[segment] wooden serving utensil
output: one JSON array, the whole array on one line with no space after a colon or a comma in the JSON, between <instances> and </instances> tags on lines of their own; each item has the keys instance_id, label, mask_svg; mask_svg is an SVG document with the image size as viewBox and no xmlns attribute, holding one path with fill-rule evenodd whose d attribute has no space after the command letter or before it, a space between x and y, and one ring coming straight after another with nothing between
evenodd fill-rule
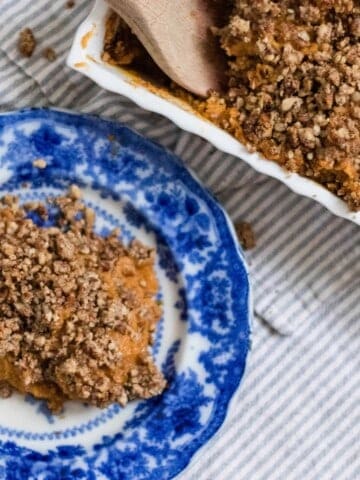
<instances>
[{"instance_id":1,"label":"wooden serving utensil","mask_svg":"<svg viewBox=\"0 0 360 480\"><path fill-rule=\"evenodd\" d=\"M201 96L206 96L210 89L220 91L226 66L215 38L210 31L210 27L217 24L217 13L215 7L216 2L207 0L107 0L107 2L121 17L126 22L160 68L175 82L189 91Z\"/></svg>"}]
</instances>

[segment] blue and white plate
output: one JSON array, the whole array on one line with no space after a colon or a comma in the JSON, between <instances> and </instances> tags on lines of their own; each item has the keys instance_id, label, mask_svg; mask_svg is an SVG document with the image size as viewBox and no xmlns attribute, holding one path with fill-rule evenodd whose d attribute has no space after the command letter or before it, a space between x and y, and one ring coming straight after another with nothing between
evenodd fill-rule
<instances>
[{"instance_id":1,"label":"blue and white plate","mask_svg":"<svg viewBox=\"0 0 360 480\"><path fill-rule=\"evenodd\" d=\"M173 478L184 469L192 457L223 423L230 400L242 378L249 346L249 285L246 267L229 222L224 212L212 197L173 155L121 125L93 117L40 109L0 115L0 196L9 191L19 195L23 201L31 199L44 199L50 194L62 194L74 182L82 187L86 202L96 210L98 217L96 228L101 233L120 226L124 242L136 237L157 249L157 272L160 284L159 296L164 304L164 315L157 329L153 350L158 364L168 380L168 388L162 395L147 401L133 402L123 409L116 404L102 410L70 402L61 416L51 416L43 403L17 394L6 400L0 400L0 479L23 480L67 479L108 480L163 480ZM45 169L34 168L33 162L41 157L48 164Z\"/></svg>"}]
</instances>

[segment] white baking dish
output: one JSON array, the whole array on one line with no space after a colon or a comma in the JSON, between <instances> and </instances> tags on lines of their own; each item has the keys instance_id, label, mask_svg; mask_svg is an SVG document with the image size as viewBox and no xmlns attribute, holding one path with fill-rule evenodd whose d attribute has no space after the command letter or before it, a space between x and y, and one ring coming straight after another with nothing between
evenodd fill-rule
<instances>
[{"instance_id":1,"label":"white baking dish","mask_svg":"<svg viewBox=\"0 0 360 480\"><path fill-rule=\"evenodd\" d=\"M258 153L250 154L241 143L225 132L192 112L190 108L180 102L175 100L168 95L161 97L156 89L152 88L147 82L140 82L124 70L104 63L101 58L106 20L108 13L108 8L103 0L97 0L92 11L78 29L67 61L69 66L87 76L105 89L126 96L145 109L156 112L168 118L183 129L198 135L209 141L220 150L238 157L260 172L280 180L295 192L301 195L312 198L323 205L334 214L354 222L360 225L360 212L352 212L345 203L320 185L310 180L293 173L288 172L275 163L264 159Z\"/></svg>"}]
</instances>

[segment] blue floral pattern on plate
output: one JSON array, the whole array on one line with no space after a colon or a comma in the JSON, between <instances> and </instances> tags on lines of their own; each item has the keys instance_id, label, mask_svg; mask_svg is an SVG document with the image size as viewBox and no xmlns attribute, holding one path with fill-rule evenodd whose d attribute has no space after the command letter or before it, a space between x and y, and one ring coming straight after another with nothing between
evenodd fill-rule
<instances>
[{"instance_id":1,"label":"blue floral pattern on plate","mask_svg":"<svg viewBox=\"0 0 360 480\"><path fill-rule=\"evenodd\" d=\"M224 421L229 402L243 375L249 344L249 289L248 274L229 221L220 206L175 156L120 124L93 117L43 109L32 109L0 115L0 193L13 192L23 200L45 198L49 195L63 193L72 182L83 188L85 201L94 207L98 217L96 228L101 232L120 226L124 242L136 237L157 249L157 270L160 286L159 298L164 304L164 317L158 326L153 352L168 381L168 387L162 395L145 402L133 402L123 410L115 404L103 411L69 402L63 416L53 418L40 402L17 395L0 402L0 479L25 480L76 479L99 480L155 480L172 478L185 468L194 454L216 431ZM45 169L37 169L32 162L41 157L48 163Z\"/></svg>"}]
</instances>

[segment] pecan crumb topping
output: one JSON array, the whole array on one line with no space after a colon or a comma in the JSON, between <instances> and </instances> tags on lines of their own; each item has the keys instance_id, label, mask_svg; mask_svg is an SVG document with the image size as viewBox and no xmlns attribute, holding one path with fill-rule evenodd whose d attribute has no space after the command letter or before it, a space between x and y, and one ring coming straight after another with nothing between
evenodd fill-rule
<instances>
[{"instance_id":1,"label":"pecan crumb topping","mask_svg":"<svg viewBox=\"0 0 360 480\"><path fill-rule=\"evenodd\" d=\"M40 202L30 202L21 206L16 197L8 195L0 199L0 396L8 397L12 388L47 400L50 409L56 412L60 411L65 400L71 399L102 407L114 402L124 405L132 398L147 398L161 393L165 386L165 379L155 365L148 350L156 324L162 313L154 298L158 286L153 269L154 251L134 240L127 248L119 241L117 229L104 238L94 232L95 213L81 201L81 192L77 186L72 186L67 196L51 198L47 205ZM38 220L46 225L37 226Z\"/></svg>"},{"instance_id":2,"label":"pecan crumb topping","mask_svg":"<svg viewBox=\"0 0 360 480\"><path fill-rule=\"evenodd\" d=\"M346 201L351 209L360 210L360 0L229 0L232 11L224 28L212 28L228 58L227 86L224 92L210 92L208 98L204 100L195 97L174 84L162 82L174 95L191 104L199 113L237 138L252 152L258 150L265 158L276 162L288 170L315 180ZM128 27L113 14L108 19L104 49L104 60L119 65L129 64L135 68L137 59L145 55ZM154 85L158 84L159 71L153 66Z\"/></svg>"},{"instance_id":3,"label":"pecan crumb topping","mask_svg":"<svg viewBox=\"0 0 360 480\"><path fill-rule=\"evenodd\" d=\"M263 153L266 158L278 162L289 170L314 179L341 197L354 209L360 209L360 18L360 2L355 0L303 0L299 2L292 0L241 0L236 2L228 25L216 32L229 59L229 74L228 89L224 97L214 93L202 108L204 113L247 145Z\"/></svg>"}]
</instances>

